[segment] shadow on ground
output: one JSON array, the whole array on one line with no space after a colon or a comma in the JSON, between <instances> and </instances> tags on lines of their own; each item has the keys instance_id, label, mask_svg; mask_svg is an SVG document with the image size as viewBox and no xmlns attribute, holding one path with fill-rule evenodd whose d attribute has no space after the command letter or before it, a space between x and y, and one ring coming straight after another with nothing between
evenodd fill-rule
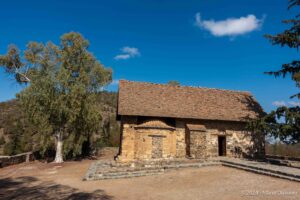
<instances>
[{"instance_id":1,"label":"shadow on ground","mask_svg":"<svg viewBox=\"0 0 300 200\"><path fill-rule=\"evenodd\" d=\"M9 199L23 200L40 199L47 200L60 199L65 200L63 199L74 200L92 200L96 199L103 200L109 200L113 197L108 195L102 190L97 190L92 193L79 191L78 189L67 186L62 185L51 182L42 182L37 179L33 177L27 177L21 177L12 179L10 178L0 179L0 199L4 199L11 200Z\"/></svg>"}]
</instances>

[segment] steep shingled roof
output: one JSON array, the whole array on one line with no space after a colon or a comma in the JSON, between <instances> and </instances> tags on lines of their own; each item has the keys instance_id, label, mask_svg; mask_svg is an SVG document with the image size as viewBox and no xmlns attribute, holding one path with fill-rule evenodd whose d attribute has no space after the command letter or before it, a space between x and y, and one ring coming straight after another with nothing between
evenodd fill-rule
<instances>
[{"instance_id":1,"label":"steep shingled roof","mask_svg":"<svg viewBox=\"0 0 300 200\"><path fill-rule=\"evenodd\" d=\"M249 119L253 119L263 114L262 108L249 92L245 92L225 90L205 88L189 87L147 83L143 82L131 82L133 81L119 80L118 108L117 115L140 116L166 117L193 119L222 120L229 121L245 121Z\"/></svg>"}]
</instances>

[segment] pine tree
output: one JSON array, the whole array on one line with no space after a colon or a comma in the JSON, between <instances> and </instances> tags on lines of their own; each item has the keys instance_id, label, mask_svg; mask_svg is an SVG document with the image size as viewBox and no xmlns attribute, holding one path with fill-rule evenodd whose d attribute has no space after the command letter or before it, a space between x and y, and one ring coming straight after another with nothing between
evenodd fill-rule
<instances>
[{"instance_id":1,"label":"pine tree","mask_svg":"<svg viewBox=\"0 0 300 200\"><path fill-rule=\"evenodd\" d=\"M265 134L270 134L275 137L286 143L300 143L300 107L298 106L290 107L282 106L271 112L261 119L254 121L250 122L249 126L256 131L262 132ZM283 20L284 24L290 25L290 28L286 30L281 33L274 35L265 35L265 37L271 41L272 45L279 45L282 47L287 46L287 47L296 49L298 51L300 44L300 14L293 19ZM295 83L297 88L300 88L300 60L294 60L289 63L283 64L281 69L277 71L266 72L266 74L284 78L290 76ZM295 7L300 5L300 0L290 0L288 8L291 9ZM300 93L292 94L291 98L296 98L299 102Z\"/></svg>"}]
</instances>

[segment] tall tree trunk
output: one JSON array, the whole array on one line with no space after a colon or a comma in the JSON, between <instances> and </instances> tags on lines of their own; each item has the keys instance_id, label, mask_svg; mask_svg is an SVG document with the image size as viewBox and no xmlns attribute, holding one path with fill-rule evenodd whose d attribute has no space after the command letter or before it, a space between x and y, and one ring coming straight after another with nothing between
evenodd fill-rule
<instances>
[{"instance_id":1,"label":"tall tree trunk","mask_svg":"<svg viewBox=\"0 0 300 200\"><path fill-rule=\"evenodd\" d=\"M63 141L61 132L60 132L56 134L56 153L54 162L57 163L62 163L63 161Z\"/></svg>"}]
</instances>

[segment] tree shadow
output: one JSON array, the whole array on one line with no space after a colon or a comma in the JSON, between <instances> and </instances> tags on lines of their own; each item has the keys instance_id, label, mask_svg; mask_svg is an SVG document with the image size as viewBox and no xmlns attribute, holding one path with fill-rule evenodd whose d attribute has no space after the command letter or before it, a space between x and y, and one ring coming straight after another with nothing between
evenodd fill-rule
<instances>
[{"instance_id":1,"label":"tree shadow","mask_svg":"<svg viewBox=\"0 0 300 200\"><path fill-rule=\"evenodd\" d=\"M71 200L92 200L96 199L103 200L109 200L114 198L108 195L102 190L96 190L93 192L82 192L75 188L68 186L57 184L53 182L40 182L36 177L30 177L26 177L10 178L0 179L0 199L15 200L28 200L35 199L52 200L57 199L62 200L66 199Z\"/></svg>"},{"instance_id":2,"label":"tree shadow","mask_svg":"<svg viewBox=\"0 0 300 200\"><path fill-rule=\"evenodd\" d=\"M248 114L241 118L242 120L246 121L253 120L253 117L262 117L266 115L266 113L258 102L253 98L255 97L249 96L245 96L245 98L239 100L240 102L246 106L247 107L241 110L245 113L252 113L252 114L256 113L256 116L251 116Z\"/></svg>"},{"instance_id":3,"label":"tree shadow","mask_svg":"<svg viewBox=\"0 0 300 200\"><path fill-rule=\"evenodd\" d=\"M244 132L244 140L250 133L251 143L254 144L249 146L244 150L248 153L243 152L245 151L240 151L240 147L236 147L238 148L239 157L241 157L258 160L263 160L265 157L265 135L259 132L256 132L248 128L246 129L249 129ZM252 112L257 114L256 118L260 118L266 115L266 113L261 106L256 100L253 96L246 96L245 98L240 101L247 107L242 111L246 113ZM240 119L246 122L246 128L248 123L255 119L254 116L250 116L249 114L246 115Z\"/></svg>"}]
</instances>

